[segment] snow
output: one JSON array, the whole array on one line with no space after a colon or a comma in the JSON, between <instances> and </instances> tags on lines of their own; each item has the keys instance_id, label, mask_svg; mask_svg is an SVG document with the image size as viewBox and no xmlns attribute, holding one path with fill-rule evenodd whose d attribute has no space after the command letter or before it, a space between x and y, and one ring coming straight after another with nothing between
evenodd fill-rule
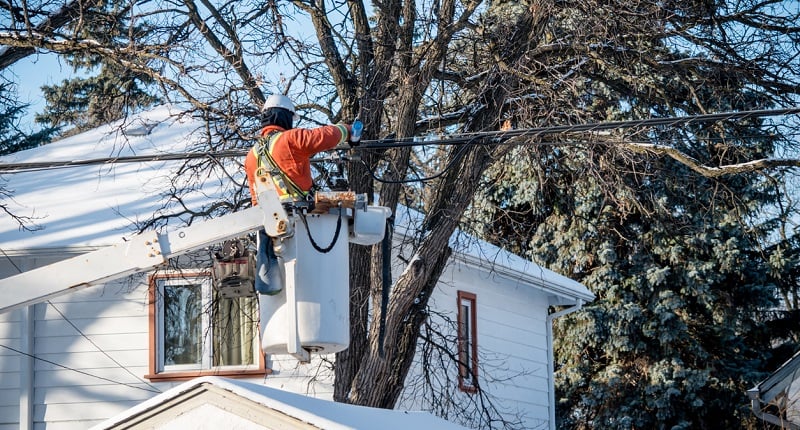
<instances>
[{"instance_id":1,"label":"snow","mask_svg":"<svg viewBox=\"0 0 800 430\"><path fill-rule=\"evenodd\" d=\"M30 218L35 231L26 231L13 217L1 217L0 222L0 241L5 251L41 248L100 246L118 243L125 237L135 233L133 221L142 219L161 207L160 193L168 182L170 172L180 165L179 161L160 162L108 164L8 173L0 176L0 187L11 193L11 198L1 201L14 216ZM82 160L111 157L181 152L194 140L193 134L202 124L192 119L172 116L177 113L169 106L163 106L142 114L133 121L121 122L102 127L43 146L1 157L0 163L20 163ZM199 206L204 202L197 196L188 203ZM152 127L152 134L138 135L147 127Z\"/></svg>"},{"instance_id":2,"label":"snow","mask_svg":"<svg viewBox=\"0 0 800 430\"><path fill-rule=\"evenodd\" d=\"M595 296L587 287L580 283L543 267L531 261L509 252L497 246L478 239L467 234L460 230L456 230L450 238L449 245L454 251L452 258L467 264L487 269L493 274L506 276L520 283L544 287L550 293L554 293L569 300L578 299L587 302L594 300ZM413 235L413 231L418 230L422 224L423 216L419 211L402 206L397 209L395 224L395 235ZM410 261L406 266L406 270L411 269L412 265Z\"/></svg>"},{"instance_id":3,"label":"snow","mask_svg":"<svg viewBox=\"0 0 800 430\"><path fill-rule=\"evenodd\" d=\"M0 201L15 215L32 218L38 230L32 231L21 229L18 222L11 217L0 217L0 248L8 254L42 248L96 247L116 244L136 233L134 221L146 219L163 205L162 191L182 161L108 164L42 170L0 175L0 187L12 192L12 199ZM141 114L134 118L89 131L40 147L0 157L0 163L48 162L95 159L115 156L152 155L185 151L199 137L194 134L205 126L201 121L180 114L174 107L162 106ZM563 297L593 301L594 295L583 285L500 248L456 232L451 239L451 245L456 252L454 257L467 263L487 268L526 283L541 285ZM403 234L421 225L421 213L401 206L398 210L395 233ZM209 190L205 193L196 193L185 201L191 208L200 208L215 191Z\"/></svg>"},{"instance_id":4,"label":"snow","mask_svg":"<svg viewBox=\"0 0 800 430\"><path fill-rule=\"evenodd\" d=\"M246 381L209 376L194 379L173 388L97 425L93 429L103 429L136 417L163 404L168 401L204 384L211 384L266 407L277 410L300 420L328 430L363 429L372 429L378 426L383 430L429 429L434 430L464 430L465 427L449 422L426 412L414 412L374 408L338 403L293 393ZM164 410L161 414L167 414L169 410Z\"/></svg>"}]
</instances>

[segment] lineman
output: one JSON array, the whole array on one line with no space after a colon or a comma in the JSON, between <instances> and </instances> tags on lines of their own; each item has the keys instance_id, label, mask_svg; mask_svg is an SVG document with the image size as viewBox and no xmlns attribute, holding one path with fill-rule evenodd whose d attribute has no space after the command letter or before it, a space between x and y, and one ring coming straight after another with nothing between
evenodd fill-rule
<instances>
[{"instance_id":1,"label":"lineman","mask_svg":"<svg viewBox=\"0 0 800 430\"><path fill-rule=\"evenodd\" d=\"M294 128L293 123L297 118L292 101L284 95L274 94L268 97L262 109L262 128L260 132L261 138L246 156L245 165L253 205L258 204L255 188L256 171L260 168L271 170L278 169L282 174L272 176L283 201L305 201L309 198L314 186L311 171L310 158L320 152L332 149L340 144L349 143L351 126L341 124L324 126L312 129ZM277 269L277 260L271 242L264 229L260 229L258 235L258 247L256 266L257 270L255 288L261 294L276 295L284 288Z\"/></svg>"}]
</instances>

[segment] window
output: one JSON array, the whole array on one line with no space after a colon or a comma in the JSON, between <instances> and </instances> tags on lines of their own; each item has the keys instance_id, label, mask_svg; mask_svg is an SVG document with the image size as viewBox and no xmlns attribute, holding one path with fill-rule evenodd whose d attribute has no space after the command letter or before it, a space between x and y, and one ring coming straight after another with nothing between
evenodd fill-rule
<instances>
[{"instance_id":1,"label":"window","mask_svg":"<svg viewBox=\"0 0 800 430\"><path fill-rule=\"evenodd\" d=\"M457 316L459 371L459 388L463 391L472 393L477 391L477 377L478 373L477 368L478 364L476 335L477 337L476 319L476 294L458 291L458 309Z\"/></svg>"},{"instance_id":2,"label":"window","mask_svg":"<svg viewBox=\"0 0 800 430\"><path fill-rule=\"evenodd\" d=\"M212 279L209 273L176 273L155 275L151 278L150 293L150 380L186 379L204 375L244 376L265 373L265 361L259 345L257 297L222 297L212 286Z\"/></svg>"}]
</instances>

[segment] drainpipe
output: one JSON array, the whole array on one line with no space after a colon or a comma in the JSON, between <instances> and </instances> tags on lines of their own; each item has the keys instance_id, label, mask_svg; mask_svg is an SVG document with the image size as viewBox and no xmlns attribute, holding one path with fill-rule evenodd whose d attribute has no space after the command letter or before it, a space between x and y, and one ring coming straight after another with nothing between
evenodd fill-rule
<instances>
[{"instance_id":1,"label":"drainpipe","mask_svg":"<svg viewBox=\"0 0 800 430\"><path fill-rule=\"evenodd\" d=\"M548 408L549 424L549 430L556 430L555 415L555 403L554 364L553 339L553 331L552 326L554 319L563 316L581 309L584 303L583 299L576 299L575 305L547 315L546 320L546 325L548 344L548 368L549 402Z\"/></svg>"},{"instance_id":2,"label":"drainpipe","mask_svg":"<svg viewBox=\"0 0 800 430\"><path fill-rule=\"evenodd\" d=\"M33 429L34 374L34 304L20 309L20 349L25 355L20 355L19 411L19 430L29 430Z\"/></svg>"},{"instance_id":3,"label":"drainpipe","mask_svg":"<svg viewBox=\"0 0 800 430\"><path fill-rule=\"evenodd\" d=\"M756 417L764 421L778 426L782 429L795 430L800 430L800 426L774 415L766 413L762 410L758 387L753 389L748 390L747 394L751 401L751 409Z\"/></svg>"}]
</instances>

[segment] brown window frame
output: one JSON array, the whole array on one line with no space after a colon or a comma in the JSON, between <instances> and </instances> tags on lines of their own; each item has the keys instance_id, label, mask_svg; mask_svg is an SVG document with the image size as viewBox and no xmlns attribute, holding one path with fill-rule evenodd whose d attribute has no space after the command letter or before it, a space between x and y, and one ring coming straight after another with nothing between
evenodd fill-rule
<instances>
[{"instance_id":1,"label":"brown window frame","mask_svg":"<svg viewBox=\"0 0 800 430\"><path fill-rule=\"evenodd\" d=\"M159 356L157 312L158 281L162 279L191 278L211 278L211 271L182 271L178 273L159 273L150 275L148 283L148 313L149 335L149 373L143 377L153 382L182 381L204 376L221 376L233 378L242 378L262 376L272 373L266 366L265 353L258 353L258 367L251 369L228 369L221 367L197 370L175 370L159 371ZM257 340L260 349L260 333Z\"/></svg>"},{"instance_id":2,"label":"brown window frame","mask_svg":"<svg viewBox=\"0 0 800 430\"><path fill-rule=\"evenodd\" d=\"M476 294L463 291L457 291L457 332L458 354L458 373L459 389L464 392L471 393L477 392L478 388L477 380L478 376L477 316L476 299ZM465 310L464 302L468 303L469 315L464 315ZM463 327L465 322L467 322L467 327ZM468 367L465 363L470 363Z\"/></svg>"}]
</instances>

